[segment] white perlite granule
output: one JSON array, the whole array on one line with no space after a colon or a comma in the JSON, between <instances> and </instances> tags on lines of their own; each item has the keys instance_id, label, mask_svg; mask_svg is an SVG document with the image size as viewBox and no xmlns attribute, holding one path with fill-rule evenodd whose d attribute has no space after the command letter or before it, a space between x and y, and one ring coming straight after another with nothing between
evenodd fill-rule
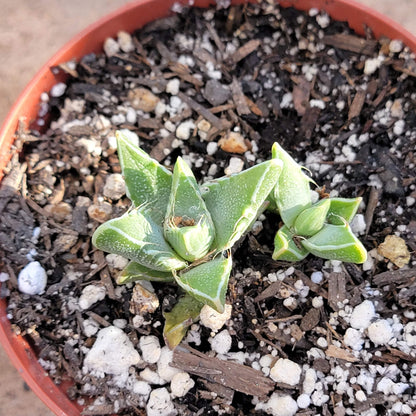
<instances>
[{"instance_id":1,"label":"white perlite granule","mask_svg":"<svg viewBox=\"0 0 416 416\"><path fill-rule=\"evenodd\" d=\"M320 271L316 271L311 274L311 279L313 283L320 284L322 282L323 278L323 273Z\"/></svg>"},{"instance_id":2,"label":"white perlite granule","mask_svg":"<svg viewBox=\"0 0 416 416\"><path fill-rule=\"evenodd\" d=\"M97 338L93 346L86 355L84 362L84 371L88 372L92 371L98 376L104 376L104 374L108 374L120 376L127 379L130 366L136 365L141 361L141 357L126 334L120 329L110 325L109 327L102 329L98 332Z\"/></svg>"},{"instance_id":3,"label":"white perlite granule","mask_svg":"<svg viewBox=\"0 0 416 416\"><path fill-rule=\"evenodd\" d=\"M271 369L270 376L275 382L279 382L294 386L298 384L300 379L301 371L301 367L296 363L288 359L280 358Z\"/></svg>"},{"instance_id":4,"label":"white perlite granule","mask_svg":"<svg viewBox=\"0 0 416 416\"><path fill-rule=\"evenodd\" d=\"M175 375L172 379L171 384L171 393L173 397L184 397L189 391L189 390L193 388L195 384L194 380L190 377L188 373L184 372L180 372Z\"/></svg>"},{"instance_id":5,"label":"white perlite granule","mask_svg":"<svg viewBox=\"0 0 416 416\"><path fill-rule=\"evenodd\" d=\"M233 157L230 159L229 166L224 169L224 171L226 175L230 175L235 174L241 172L244 166L244 161L241 159L237 157Z\"/></svg>"},{"instance_id":6,"label":"white perlite granule","mask_svg":"<svg viewBox=\"0 0 416 416\"><path fill-rule=\"evenodd\" d=\"M212 337L211 344L212 350L219 354L225 354L230 350L232 343L232 338L230 334L227 329L225 329L217 334L213 339Z\"/></svg>"},{"instance_id":7,"label":"white perlite granule","mask_svg":"<svg viewBox=\"0 0 416 416\"><path fill-rule=\"evenodd\" d=\"M368 327L367 332L369 338L376 346L380 345L387 344L393 336L392 328L388 321L384 319L377 321L373 323Z\"/></svg>"},{"instance_id":8,"label":"white perlite granule","mask_svg":"<svg viewBox=\"0 0 416 416\"><path fill-rule=\"evenodd\" d=\"M104 43L103 47L105 54L109 57L110 57L116 54L120 51L120 47L118 43L112 38L107 38Z\"/></svg>"},{"instance_id":9,"label":"white perlite granule","mask_svg":"<svg viewBox=\"0 0 416 416\"><path fill-rule=\"evenodd\" d=\"M306 394L311 394L314 390L316 385L317 377L316 370L312 368L308 368L305 372L305 374L303 384L303 392Z\"/></svg>"},{"instance_id":10,"label":"white perlite granule","mask_svg":"<svg viewBox=\"0 0 416 416\"><path fill-rule=\"evenodd\" d=\"M82 310L88 309L94 304L99 301L104 299L106 294L106 290L104 286L96 285L87 285L82 291L81 295L79 299L79 305Z\"/></svg>"},{"instance_id":11,"label":"white perlite granule","mask_svg":"<svg viewBox=\"0 0 416 416\"><path fill-rule=\"evenodd\" d=\"M355 307L351 315L350 322L351 327L357 329L366 329L370 324L372 320L375 316L375 310L374 305L370 300L365 300L360 304Z\"/></svg>"},{"instance_id":12,"label":"white perlite granule","mask_svg":"<svg viewBox=\"0 0 416 416\"><path fill-rule=\"evenodd\" d=\"M10 277L8 273L4 272L0 272L0 282L2 283L8 281Z\"/></svg>"},{"instance_id":13,"label":"white perlite granule","mask_svg":"<svg viewBox=\"0 0 416 416\"><path fill-rule=\"evenodd\" d=\"M172 78L166 85L166 92L173 95L177 95L179 93L180 81L178 78Z\"/></svg>"},{"instance_id":14,"label":"white perlite granule","mask_svg":"<svg viewBox=\"0 0 416 416\"><path fill-rule=\"evenodd\" d=\"M20 292L30 295L37 295L43 293L46 287L47 281L47 276L46 272L39 262L34 261L27 264L20 272L18 276L18 287Z\"/></svg>"},{"instance_id":15,"label":"white perlite granule","mask_svg":"<svg viewBox=\"0 0 416 416\"><path fill-rule=\"evenodd\" d=\"M302 393L297 399L297 404L299 408L304 409L308 408L311 402L310 396L308 394Z\"/></svg>"},{"instance_id":16,"label":"white perlite granule","mask_svg":"<svg viewBox=\"0 0 416 416\"><path fill-rule=\"evenodd\" d=\"M146 407L147 416L173 416L177 414L177 412L172 401L169 393L166 388L160 388L152 391L150 395L149 400Z\"/></svg>"},{"instance_id":17,"label":"white perlite granule","mask_svg":"<svg viewBox=\"0 0 416 416\"><path fill-rule=\"evenodd\" d=\"M226 303L224 312L221 314L215 311L214 309L207 305L204 305L200 313L200 323L204 326L210 329L215 332L222 328L226 321L230 319L232 309L231 305L227 304Z\"/></svg>"},{"instance_id":18,"label":"white perlite granule","mask_svg":"<svg viewBox=\"0 0 416 416\"><path fill-rule=\"evenodd\" d=\"M195 127L193 120L186 120L179 125L176 130L176 137L181 140L187 140L190 138L191 132Z\"/></svg>"},{"instance_id":19,"label":"white perlite granule","mask_svg":"<svg viewBox=\"0 0 416 416\"><path fill-rule=\"evenodd\" d=\"M277 393L273 393L268 402L264 403L260 403L256 406L256 410L263 410L267 413L273 416L291 416L295 415L298 409L298 406L296 402L291 396L287 395L280 395Z\"/></svg>"},{"instance_id":20,"label":"white perlite granule","mask_svg":"<svg viewBox=\"0 0 416 416\"><path fill-rule=\"evenodd\" d=\"M357 351L361 350L364 342L364 340L360 331L353 328L348 328L345 333L344 338L344 343L348 346Z\"/></svg>"},{"instance_id":21,"label":"white perlite granule","mask_svg":"<svg viewBox=\"0 0 416 416\"><path fill-rule=\"evenodd\" d=\"M173 359L173 351L166 346L162 347L159 359L157 363L157 372L160 377L168 382L170 382L176 374L182 371L169 365Z\"/></svg>"},{"instance_id":22,"label":"white perlite granule","mask_svg":"<svg viewBox=\"0 0 416 416\"><path fill-rule=\"evenodd\" d=\"M142 357L144 361L151 364L155 363L160 359L161 349L159 341L157 337L153 335L148 336L142 336L139 341L139 345L142 353Z\"/></svg>"}]
</instances>

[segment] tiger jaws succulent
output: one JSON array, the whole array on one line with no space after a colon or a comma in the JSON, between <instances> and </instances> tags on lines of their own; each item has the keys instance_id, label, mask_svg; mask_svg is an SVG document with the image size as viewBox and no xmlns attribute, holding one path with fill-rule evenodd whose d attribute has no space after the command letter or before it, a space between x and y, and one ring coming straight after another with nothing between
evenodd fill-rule
<instances>
[{"instance_id":1,"label":"tiger jaws succulent","mask_svg":"<svg viewBox=\"0 0 416 416\"><path fill-rule=\"evenodd\" d=\"M125 257L131 261L116 279L119 284L144 281L175 282L185 293L170 312L164 314L165 320L164 337L168 346L174 348L182 339L190 325L197 320L201 309L206 304L221 314L224 310L226 293L232 266L231 248L250 228L261 212L267 207L278 212L284 223L275 235L273 260L298 261L303 259L310 253L320 257L362 264L366 259L366 250L352 232L349 224L356 213L361 199L325 198L313 204L310 189L311 180L293 158L276 143L272 147L272 159L252 167L244 171L199 185L192 171L182 158L178 157L172 172L153 159L121 132L116 132L120 164L126 182L127 194L133 203L131 209L119 218L112 219L99 226L93 236L93 244L99 249Z\"/></svg>"},{"instance_id":2,"label":"tiger jaws succulent","mask_svg":"<svg viewBox=\"0 0 416 416\"><path fill-rule=\"evenodd\" d=\"M120 164L126 182L127 194L132 202L132 208L119 218L112 219L99 226L93 236L93 244L99 249L125 257L131 261L118 277L118 284L143 280L163 282L176 282L186 293L169 313L165 313L166 324L164 330L165 341L172 349L180 342L188 327L196 320L203 305L207 304L220 313L224 310L226 292L232 265L231 247L247 232L265 207L265 200L277 183L283 164L280 159L274 158L237 174L215 180L199 186L191 170L181 158L177 159L172 173L134 144L122 132L116 132Z\"/></svg>"},{"instance_id":3,"label":"tiger jaws succulent","mask_svg":"<svg viewBox=\"0 0 416 416\"><path fill-rule=\"evenodd\" d=\"M276 142L272 149L272 157L283 161L283 168L281 174L270 196L271 204L280 214L283 224L276 234L274 242L275 248L272 256L274 260L299 261L305 258L309 253L327 259L356 263L364 263L367 257L367 253L364 247L351 230L349 224L355 215L362 198L324 198L313 204L310 189L311 180L303 171L302 167L283 149Z\"/></svg>"}]
</instances>

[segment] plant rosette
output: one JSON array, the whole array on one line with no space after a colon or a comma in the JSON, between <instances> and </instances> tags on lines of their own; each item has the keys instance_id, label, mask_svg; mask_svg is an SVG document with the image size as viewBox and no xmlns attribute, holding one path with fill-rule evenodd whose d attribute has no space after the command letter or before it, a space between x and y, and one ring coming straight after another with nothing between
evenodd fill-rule
<instances>
[{"instance_id":1,"label":"plant rosette","mask_svg":"<svg viewBox=\"0 0 416 416\"><path fill-rule=\"evenodd\" d=\"M414 60L398 38L414 48L416 41L393 24L349 1L280 2L307 10L307 14L268 3L204 10L173 7L180 12L131 34L139 26L166 15L172 3L152 0L128 7L83 35L49 65L66 73L66 89L61 96L48 95L50 114L58 114L46 132L18 130L14 155L2 184L0 205L1 283L2 343L31 386L58 415L147 413L151 415L208 413L293 415L302 411L362 414L410 414L416 403L412 386L415 351L414 276L414 96ZM38 95L56 82L47 67L18 104L3 130L1 164L5 163L19 115L36 120ZM345 24L332 22L327 14L312 7L321 7L361 32L364 24L393 41L358 38ZM104 41L105 54L86 54L100 49Z\"/></svg>"}]
</instances>

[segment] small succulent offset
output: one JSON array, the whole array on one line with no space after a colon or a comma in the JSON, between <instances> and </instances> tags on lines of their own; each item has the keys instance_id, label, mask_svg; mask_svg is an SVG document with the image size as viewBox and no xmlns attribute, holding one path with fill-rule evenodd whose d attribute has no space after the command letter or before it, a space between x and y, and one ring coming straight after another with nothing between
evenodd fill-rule
<instances>
[{"instance_id":1,"label":"small succulent offset","mask_svg":"<svg viewBox=\"0 0 416 416\"><path fill-rule=\"evenodd\" d=\"M180 342L189 326L196 320L203 305L207 304L220 313L224 311L226 291L232 266L231 248L249 229L267 205L266 199L276 184L284 164L276 157L237 174L212 181L199 186L191 170L181 157L177 159L172 173L124 136L121 132L117 132L118 155L127 190L127 195L132 202L132 208L122 216L108 221L98 227L93 236L93 244L99 249L126 257L131 261L118 277L119 284L143 280L163 282L176 282L186 293L169 313L165 313L164 335L167 344L172 348Z\"/></svg>"},{"instance_id":2,"label":"small succulent offset","mask_svg":"<svg viewBox=\"0 0 416 416\"><path fill-rule=\"evenodd\" d=\"M277 210L281 217L283 224L277 232L274 242L275 246L272 256L274 260L299 261L305 258L309 253L322 258L354 263L364 263L367 257L367 253L363 245L352 232L349 224L355 215L362 198L324 198L313 204L310 189L311 179L304 173L302 169L288 153L275 143L272 149L272 157L281 160L283 164L283 168L276 184L269 198L271 202L270 206Z\"/></svg>"}]
</instances>

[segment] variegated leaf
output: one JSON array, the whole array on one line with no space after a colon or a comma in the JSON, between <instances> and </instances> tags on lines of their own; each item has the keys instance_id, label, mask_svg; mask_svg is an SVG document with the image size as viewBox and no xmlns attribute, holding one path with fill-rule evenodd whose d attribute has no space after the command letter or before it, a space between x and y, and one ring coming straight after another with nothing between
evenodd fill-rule
<instances>
[{"instance_id":1,"label":"variegated leaf","mask_svg":"<svg viewBox=\"0 0 416 416\"><path fill-rule=\"evenodd\" d=\"M136 146L121 132L117 130L116 134L118 149L118 155L125 180L127 189L127 195L136 207L147 205L150 214L154 220L161 224L164 218L171 188L172 174L164 167L146 153L140 148Z\"/></svg>"},{"instance_id":2,"label":"variegated leaf","mask_svg":"<svg viewBox=\"0 0 416 416\"><path fill-rule=\"evenodd\" d=\"M347 262L355 263L359 264L365 262L367 255L366 250L362 244L352 232L348 224L346 223L342 225L325 224L321 231L320 231L309 239L302 240L301 244L311 253L322 258Z\"/></svg>"},{"instance_id":3,"label":"variegated leaf","mask_svg":"<svg viewBox=\"0 0 416 416\"><path fill-rule=\"evenodd\" d=\"M330 198L331 204L328 213L328 221L335 225L341 225L345 222L350 223L354 217L362 200L361 196L356 198Z\"/></svg>"},{"instance_id":4,"label":"variegated leaf","mask_svg":"<svg viewBox=\"0 0 416 416\"><path fill-rule=\"evenodd\" d=\"M198 318L201 310L204 304L195 299L192 295L185 294L185 296L181 297L177 303L170 312L165 312L163 315L165 319L165 324L163 334L166 344L170 349L174 349L181 341L185 335L188 329Z\"/></svg>"},{"instance_id":5,"label":"variegated leaf","mask_svg":"<svg viewBox=\"0 0 416 416\"><path fill-rule=\"evenodd\" d=\"M124 284L141 280L161 282L170 282L174 280L173 276L171 272L165 272L153 270L146 267L136 262L130 262L120 273L117 277L117 284Z\"/></svg>"},{"instance_id":6,"label":"variegated leaf","mask_svg":"<svg viewBox=\"0 0 416 416\"><path fill-rule=\"evenodd\" d=\"M174 168L171 191L164 224L164 235L167 240L181 257L192 262L205 256L208 252L215 236L214 224L203 200L195 178L191 170L182 158L178 157Z\"/></svg>"},{"instance_id":7,"label":"variegated leaf","mask_svg":"<svg viewBox=\"0 0 416 416\"><path fill-rule=\"evenodd\" d=\"M300 243L296 244L293 239L294 238L294 234L290 232L289 228L287 226L283 225L276 234L274 241L274 251L271 257L275 260L286 261L294 262L303 260L308 254L308 250L305 249Z\"/></svg>"},{"instance_id":8,"label":"variegated leaf","mask_svg":"<svg viewBox=\"0 0 416 416\"><path fill-rule=\"evenodd\" d=\"M191 269L178 274L174 274L176 282L190 295L199 301L210 306L218 312L223 314L227 287L232 265L231 255L226 256L220 254L212 260L197 266Z\"/></svg>"},{"instance_id":9,"label":"variegated leaf","mask_svg":"<svg viewBox=\"0 0 416 416\"><path fill-rule=\"evenodd\" d=\"M153 219L149 216L148 211L142 207L131 211L118 218L110 220L98 227L93 236L93 244L101 250L120 255L141 264L146 267L154 270L167 272L180 269L186 267L186 262L178 256L166 242L164 238L162 228L155 223Z\"/></svg>"},{"instance_id":10,"label":"variegated leaf","mask_svg":"<svg viewBox=\"0 0 416 416\"><path fill-rule=\"evenodd\" d=\"M204 184L202 189L205 202L214 223L216 232L216 237L213 247L220 251L230 248L249 228L258 216L261 209L264 209L264 202L276 183L282 168L282 162L278 159L274 159L262 163L237 174L227 177L221 178L213 182Z\"/></svg>"},{"instance_id":11,"label":"variegated leaf","mask_svg":"<svg viewBox=\"0 0 416 416\"><path fill-rule=\"evenodd\" d=\"M281 217L285 225L292 227L297 216L306 208L311 206L310 184L311 180L303 171L301 166L278 144L274 143L272 150L272 157L282 160L283 164L283 168L273 192L274 199Z\"/></svg>"}]
</instances>

